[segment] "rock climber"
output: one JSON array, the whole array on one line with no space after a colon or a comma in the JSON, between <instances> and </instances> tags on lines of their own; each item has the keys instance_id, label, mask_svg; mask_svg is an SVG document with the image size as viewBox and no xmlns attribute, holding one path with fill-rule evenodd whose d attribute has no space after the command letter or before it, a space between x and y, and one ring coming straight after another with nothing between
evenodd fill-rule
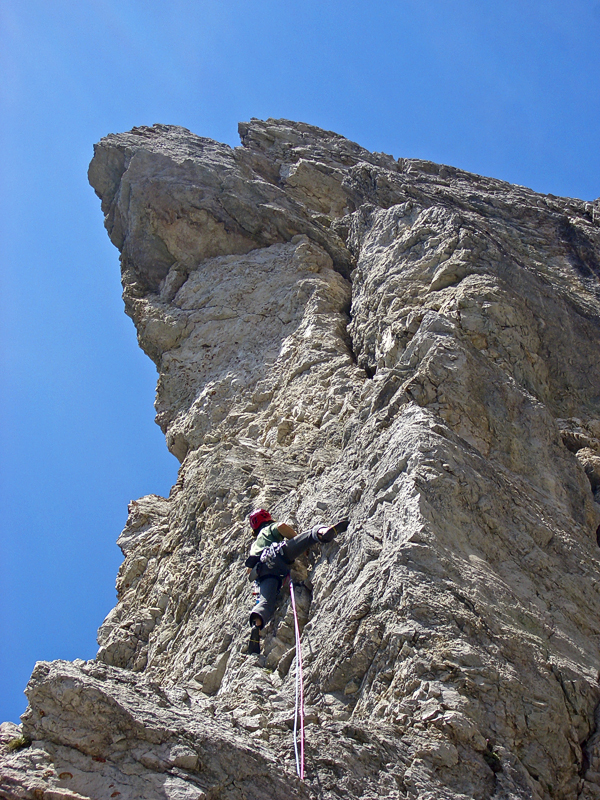
<instances>
[{"instance_id":1,"label":"rock climber","mask_svg":"<svg viewBox=\"0 0 600 800\"><path fill-rule=\"evenodd\" d=\"M249 573L249 580L258 582L260 598L250 614L251 633L248 648L248 654L260 654L260 629L268 623L274 612L276 601L284 579L289 575L291 566L296 558L316 544L331 542L337 534L348 529L349 521L344 519L330 526L316 525L311 530L297 535L295 530L286 523L276 523L267 509L258 508L249 515L250 525L256 538L251 547L249 556L245 563Z\"/></svg>"}]
</instances>

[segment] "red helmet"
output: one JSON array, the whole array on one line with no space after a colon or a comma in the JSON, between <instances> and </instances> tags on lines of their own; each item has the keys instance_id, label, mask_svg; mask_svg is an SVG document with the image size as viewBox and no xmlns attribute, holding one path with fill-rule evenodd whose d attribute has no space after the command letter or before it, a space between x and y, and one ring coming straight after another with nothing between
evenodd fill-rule
<instances>
[{"instance_id":1,"label":"red helmet","mask_svg":"<svg viewBox=\"0 0 600 800\"><path fill-rule=\"evenodd\" d=\"M262 524L273 521L270 512L264 509L260 508L253 511L249 516L249 521L251 526L254 531L256 531L260 528Z\"/></svg>"}]
</instances>

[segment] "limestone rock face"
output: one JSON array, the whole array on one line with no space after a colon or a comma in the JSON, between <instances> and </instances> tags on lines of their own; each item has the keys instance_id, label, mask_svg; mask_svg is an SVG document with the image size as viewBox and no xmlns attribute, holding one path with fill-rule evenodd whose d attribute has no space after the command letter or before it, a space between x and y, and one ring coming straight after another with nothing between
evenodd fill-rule
<instances>
[{"instance_id":1,"label":"limestone rock face","mask_svg":"<svg viewBox=\"0 0 600 800\"><path fill-rule=\"evenodd\" d=\"M122 254L124 298L144 350L158 365L157 420L182 468L169 498L150 496L132 502L120 542L125 558L117 579L118 602L100 629L97 661L38 663L28 688L30 705L20 729L3 728L0 796L10 798L207 798L363 798L591 800L600 792L600 204L550 196L432 163L370 153L339 135L283 119L240 124L242 147L233 149L180 128L159 125L107 137L97 144L89 175L102 203L109 235ZM302 633L306 701L306 781L297 780L292 743L295 657L290 597L284 590L257 657L245 653L252 598L244 564L251 538L246 515L258 505L300 530L347 515L349 530L297 562L294 576Z\"/></svg>"}]
</instances>

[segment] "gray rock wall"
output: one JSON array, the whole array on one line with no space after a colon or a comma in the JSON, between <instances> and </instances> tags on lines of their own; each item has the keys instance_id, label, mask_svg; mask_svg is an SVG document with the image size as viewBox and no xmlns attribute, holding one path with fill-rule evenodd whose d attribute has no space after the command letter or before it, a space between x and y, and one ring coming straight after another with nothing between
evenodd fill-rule
<instances>
[{"instance_id":1,"label":"gray rock wall","mask_svg":"<svg viewBox=\"0 0 600 800\"><path fill-rule=\"evenodd\" d=\"M240 124L242 147L233 149L179 128L158 125L104 138L97 146L88 176L102 202L108 233L121 252L125 307L136 323L140 345L158 366L157 420L182 468L169 498L150 496L133 502L119 542L125 557L117 579L118 603L100 629L97 661L38 663L28 688L30 705L20 730L4 724L0 796L10 798L172 799L397 798L584 800L600 797L599 669L600 665L600 204L549 196L433 163L372 154L334 133L281 119ZM258 657L245 654L252 596L243 565L251 540L246 514L260 504L299 529L347 515L349 531L296 563L307 698L306 781L296 779L292 737L295 651L289 595L283 593Z\"/></svg>"}]
</instances>

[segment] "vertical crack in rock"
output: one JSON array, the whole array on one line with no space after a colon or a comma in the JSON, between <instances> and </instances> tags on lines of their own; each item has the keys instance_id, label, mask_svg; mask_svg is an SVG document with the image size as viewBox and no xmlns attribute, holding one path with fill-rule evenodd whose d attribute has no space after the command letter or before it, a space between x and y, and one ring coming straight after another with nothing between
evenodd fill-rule
<instances>
[{"instance_id":1,"label":"vertical crack in rock","mask_svg":"<svg viewBox=\"0 0 600 800\"><path fill-rule=\"evenodd\" d=\"M30 704L21 728L2 726L0 792L3 797L227 798L402 798L569 800L600 797L598 732L600 611L600 332L598 203L552 197L441 165L369 152L337 134L284 119L241 123L242 146L234 149L178 127L161 125L108 136L97 145L88 176L101 201L110 240L120 249L125 307L136 325L140 345L158 366L157 421L182 467L168 499L151 495L132 502L119 543L125 557L117 578L118 602L99 629L97 660L37 664L27 690ZM257 657L247 655L248 615L253 602L243 563L251 540L246 515L260 505L300 530L347 515L349 531L295 563L306 685L306 782L296 779L292 744L295 642L289 596L283 592Z\"/></svg>"}]
</instances>

